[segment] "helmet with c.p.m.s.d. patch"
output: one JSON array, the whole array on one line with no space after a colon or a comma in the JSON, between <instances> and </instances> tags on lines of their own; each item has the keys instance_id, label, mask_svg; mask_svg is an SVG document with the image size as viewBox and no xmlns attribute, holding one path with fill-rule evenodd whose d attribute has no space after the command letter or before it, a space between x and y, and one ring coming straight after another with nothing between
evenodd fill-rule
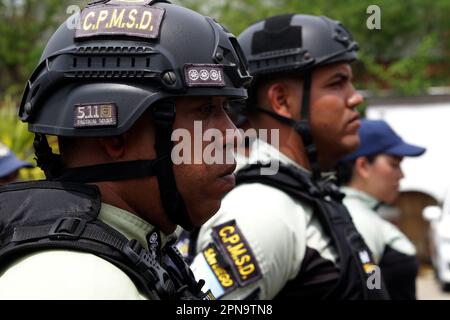
<instances>
[{"instance_id":1,"label":"helmet with c.p.m.s.d. patch","mask_svg":"<svg viewBox=\"0 0 450 320\"><path fill-rule=\"evenodd\" d=\"M35 145L38 164L46 172L47 178L84 182L128 179L156 175L158 179L164 208L173 222L189 229L190 223L183 201L177 191L170 154L172 148L171 133L176 111L174 98L190 96L218 96L240 99L247 97L246 88L252 77L247 73L246 62L236 38L222 26L212 19L185 8L160 0L111 0L91 2L77 17L70 17L51 37L34 72L27 83L19 111L20 118L29 125L29 130L36 135ZM157 159L151 160L99 165L94 168L62 171L46 143L45 134L66 137L100 137L117 136L127 131L144 112L151 109L156 129L156 143Z\"/></svg>"}]
</instances>

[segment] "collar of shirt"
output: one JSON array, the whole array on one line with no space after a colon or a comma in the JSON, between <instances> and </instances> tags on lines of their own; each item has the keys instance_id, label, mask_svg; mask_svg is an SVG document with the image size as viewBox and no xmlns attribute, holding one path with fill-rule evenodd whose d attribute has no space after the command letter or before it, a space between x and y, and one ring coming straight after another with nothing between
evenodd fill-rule
<instances>
[{"instance_id":1,"label":"collar of shirt","mask_svg":"<svg viewBox=\"0 0 450 320\"><path fill-rule=\"evenodd\" d=\"M101 209L99 214L98 219L120 232L129 240L136 239L144 248L148 249L147 238L147 234L156 229L155 227L141 218L127 211L105 203L102 203ZM162 248L173 235L166 235L161 232L159 232L161 239Z\"/></svg>"},{"instance_id":2,"label":"collar of shirt","mask_svg":"<svg viewBox=\"0 0 450 320\"><path fill-rule=\"evenodd\" d=\"M311 172L303 167L292 159L287 156L271 145L264 141L258 139L253 142L251 146L251 150L249 158L247 158L240 154L236 155L236 158L238 165L237 171L238 170L246 165L250 163L258 163L256 162L268 163L274 160L276 161L280 161L282 164L291 165L302 171L310 176ZM327 172L322 172L321 175L324 180L335 181L336 179L336 175L334 171Z\"/></svg>"},{"instance_id":3,"label":"collar of shirt","mask_svg":"<svg viewBox=\"0 0 450 320\"><path fill-rule=\"evenodd\" d=\"M257 139L252 143L251 148L250 155L248 161L250 163L258 163L256 162L264 163L268 163L272 161L279 161L284 164L291 165L299 169L308 174L312 174L311 173L286 155L282 153L276 148L269 144L259 139Z\"/></svg>"},{"instance_id":4,"label":"collar of shirt","mask_svg":"<svg viewBox=\"0 0 450 320\"><path fill-rule=\"evenodd\" d=\"M376 210L380 203L377 199L362 191L354 188L348 187L341 187L340 189L346 196L346 198L357 200L368 208L372 210L377 211Z\"/></svg>"}]
</instances>

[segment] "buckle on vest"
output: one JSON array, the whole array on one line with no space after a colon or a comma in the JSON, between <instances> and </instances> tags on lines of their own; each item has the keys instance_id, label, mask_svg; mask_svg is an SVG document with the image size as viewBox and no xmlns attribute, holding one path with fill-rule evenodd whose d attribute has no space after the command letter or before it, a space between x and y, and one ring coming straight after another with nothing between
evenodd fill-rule
<instances>
[{"instance_id":1,"label":"buckle on vest","mask_svg":"<svg viewBox=\"0 0 450 320\"><path fill-rule=\"evenodd\" d=\"M148 251L141 246L138 241L133 239L126 244L123 249L123 253L128 257L137 268L144 276L147 280L153 283L157 283L158 281L157 277L150 271L157 265L152 257L152 253Z\"/></svg>"},{"instance_id":2,"label":"buckle on vest","mask_svg":"<svg viewBox=\"0 0 450 320\"><path fill-rule=\"evenodd\" d=\"M65 217L59 219L54 223L49 232L49 238L53 240L75 240L79 238L84 230L86 225L86 221L82 219L78 218L70 217Z\"/></svg>"}]
</instances>

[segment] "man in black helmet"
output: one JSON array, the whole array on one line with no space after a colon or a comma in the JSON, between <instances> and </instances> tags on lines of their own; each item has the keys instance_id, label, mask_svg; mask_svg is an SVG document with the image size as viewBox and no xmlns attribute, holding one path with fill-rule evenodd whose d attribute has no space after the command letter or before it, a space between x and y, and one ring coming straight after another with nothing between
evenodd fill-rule
<instances>
[{"instance_id":1,"label":"man in black helmet","mask_svg":"<svg viewBox=\"0 0 450 320\"><path fill-rule=\"evenodd\" d=\"M349 33L339 22L323 17L296 14L273 17L254 24L242 32L238 39L248 60L250 72L255 79L250 91L245 114L255 129L279 129L279 150L274 139L265 142L258 140L251 145L249 164L237 172L237 187L226 196L218 214L202 226L194 243L197 253L191 266L196 277L205 279L208 286L216 296L225 299L263 299L286 298L325 299L383 299L387 297L378 267L374 264L370 251L355 228L348 213L341 202L342 195L334 184L331 171L338 160L358 147L359 116L355 109L363 100L353 87L351 62L356 58L357 45ZM271 174L264 173L263 169L274 161L279 161L279 169Z\"/></svg>"},{"instance_id":2,"label":"man in black helmet","mask_svg":"<svg viewBox=\"0 0 450 320\"><path fill-rule=\"evenodd\" d=\"M246 98L245 86L250 80L235 37L213 20L165 1L150 0L134 1L112 0L94 2L82 11L76 28L72 29L68 23L62 25L48 42L38 66L27 84L19 113L21 119L29 124L29 130L35 134L35 146L38 165L45 171L47 180L9 185L0 188L0 299L203 299L207 297L174 246L175 239L172 234L178 224L188 229L202 224L219 209L222 197L234 187L234 163L212 164L183 162L174 166L172 134L178 129L190 132L190 141L194 139L195 123L200 120L202 130L215 129L223 134L223 139L215 141L216 150L229 151L230 145L225 130L235 128L225 111L229 100ZM58 135L61 155L55 155L47 143L46 135ZM206 148L204 143L199 146L201 151Z\"/></svg>"}]
</instances>

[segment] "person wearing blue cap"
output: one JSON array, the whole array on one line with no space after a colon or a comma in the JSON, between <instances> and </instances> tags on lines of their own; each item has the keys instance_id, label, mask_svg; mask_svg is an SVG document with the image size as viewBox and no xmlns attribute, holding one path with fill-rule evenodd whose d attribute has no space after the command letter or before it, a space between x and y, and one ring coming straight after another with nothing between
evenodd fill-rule
<instances>
[{"instance_id":1,"label":"person wearing blue cap","mask_svg":"<svg viewBox=\"0 0 450 320\"><path fill-rule=\"evenodd\" d=\"M399 300L415 299L415 281L418 270L418 264L415 247L399 229L389 222L383 219L376 212L381 203L392 204L399 195L399 184L404 175L400 167L403 157L414 157L422 155L427 149L406 143L385 121L377 120L362 120L359 134L361 142L359 149L344 159L340 166L340 180L344 186L340 188L346 195L344 202L353 218L354 223L374 255L374 259L379 265L391 298Z\"/></svg>"},{"instance_id":2,"label":"person wearing blue cap","mask_svg":"<svg viewBox=\"0 0 450 320\"><path fill-rule=\"evenodd\" d=\"M24 161L19 160L10 149L0 143L0 185L9 183L13 182L17 180L19 170L23 168L32 168L33 166L32 164Z\"/></svg>"}]
</instances>

